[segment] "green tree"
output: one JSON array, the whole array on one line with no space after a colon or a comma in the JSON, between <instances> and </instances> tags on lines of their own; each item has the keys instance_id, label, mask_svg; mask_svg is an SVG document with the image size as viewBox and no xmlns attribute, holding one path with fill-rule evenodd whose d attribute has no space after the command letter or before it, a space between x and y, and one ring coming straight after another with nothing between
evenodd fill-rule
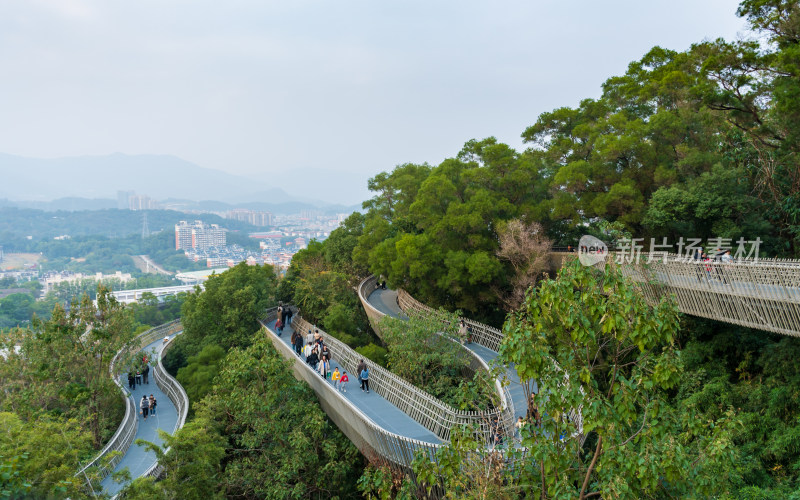
<instances>
[{"instance_id":1,"label":"green tree","mask_svg":"<svg viewBox=\"0 0 800 500\"><path fill-rule=\"evenodd\" d=\"M150 478L139 478L130 483L120 495L127 500L140 500L160 499L167 500L178 499L195 500L224 498L222 483L222 461L226 454L224 437L219 434L219 424L203 415L187 423L173 437L163 431L158 431L164 443L161 447L143 440L137 440L136 444L154 452L158 458L159 463L164 469L163 477L156 483Z\"/></svg>"},{"instance_id":2,"label":"green tree","mask_svg":"<svg viewBox=\"0 0 800 500\"><path fill-rule=\"evenodd\" d=\"M459 320L458 315L441 310L431 315L422 315L412 314L407 321L387 316L381 319L378 327L387 347L387 365L392 372L438 398L463 410L485 410L491 407L495 399L492 384L478 374L472 374L469 369L470 361L469 354L460 344L458 329Z\"/></svg>"},{"instance_id":3,"label":"green tree","mask_svg":"<svg viewBox=\"0 0 800 500\"><path fill-rule=\"evenodd\" d=\"M250 498L324 497L352 498L355 490L355 481L363 466L358 451L329 421L318 405L312 391L303 383L291 376L289 365L262 334L257 334L249 348L231 350L224 362L213 390L200 404L197 413L198 417L212 421L226 439L225 447L224 470L220 483L227 497Z\"/></svg>"},{"instance_id":4,"label":"green tree","mask_svg":"<svg viewBox=\"0 0 800 500\"><path fill-rule=\"evenodd\" d=\"M74 476L79 464L85 453L91 449L92 437L77 419L61 419L44 416L24 422L19 416L12 413L0 412L0 428L4 430L0 435L0 498L44 498L61 497L83 498L83 479ZM27 495L16 496L21 490L27 491Z\"/></svg>"},{"instance_id":5,"label":"green tree","mask_svg":"<svg viewBox=\"0 0 800 500\"><path fill-rule=\"evenodd\" d=\"M533 496L586 498L595 495L631 498L719 494L730 489L736 477L731 465L735 457L730 436L736 421L731 407L715 419L699 418L700 412L692 405L676 409L668 405L668 392L679 385L683 365L675 340L679 326L676 305L666 300L651 308L633 285L627 282L616 268L606 266L605 272L577 264L561 269L557 279L543 282L540 288L530 292L522 309L510 316L504 328L505 337L499 356L504 363L514 363L523 382L537 380L541 389L539 403L543 417L541 428L525 425L522 443L529 448L528 458L537 465L525 468ZM575 418L566 418L570 411L580 410L582 429ZM587 436L585 449L578 438L581 432Z\"/></svg>"},{"instance_id":6,"label":"green tree","mask_svg":"<svg viewBox=\"0 0 800 500\"><path fill-rule=\"evenodd\" d=\"M271 266L249 266L241 263L219 275L212 275L205 283L205 290L201 293L188 294L182 308L182 322L185 333L176 341L189 357L199 353L205 345L214 344L221 346L226 351L235 346L242 347L249 345L252 333L259 328L258 318L264 310L275 304L277 279Z\"/></svg>"},{"instance_id":7,"label":"green tree","mask_svg":"<svg viewBox=\"0 0 800 500\"><path fill-rule=\"evenodd\" d=\"M69 314L57 305L50 320L44 321L36 319L29 329L17 329L2 339L5 347L12 351L19 345L19 354L8 355L4 363L0 364L0 382L5 390L0 391L0 407L11 410L27 421L47 412L85 421L92 434L94 447L99 448L117 427L123 409L119 397L118 389L108 376L109 364L120 348L133 338L134 331L130 313L114 299L108 290L100 286L97 292L97 306L85 295L80 302L73 302Z\"/></svg>"},{"instance_id":8,"label":"green tree","mask_svg":"<svg viewBox=\"0 0 800 500\"><path fill-rule=\"evenodd\" d=\"M190 401L200 401L211 389L214 378L218 372L220 364L225 355L225 350L220 346L213 344L208 344L195 356L188 357L187 365L179 369L177 375L177 379L186 391Z\"/></svg>"}]
</instances>

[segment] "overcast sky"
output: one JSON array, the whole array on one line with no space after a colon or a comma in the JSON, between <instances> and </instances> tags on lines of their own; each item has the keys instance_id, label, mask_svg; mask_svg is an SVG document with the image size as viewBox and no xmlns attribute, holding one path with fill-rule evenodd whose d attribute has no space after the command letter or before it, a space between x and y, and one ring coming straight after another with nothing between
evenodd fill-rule
<instances>
[{"instance_id":1,"label":"overcast sky","mask_svg":"<svg viewBox=\"0 0 800 500\"><path fill-rule=\"evenodd\" d=\"M264 181L279 179L286 191L354 205L369 197L367 178L403 162L437 163L456 154L466 140L491 136L522 150L520 135L544 111L577 104L582 98L599 96L602 81L623 71L654 45L685 51L693 42L720 37L733 39L746 28L736 15L737 0L652 0L384 1L224 0L1 0L0 5L0 152L31 157L52 157L107 154L112 152L172 154L204 166Z\"/></svg>"}]
</instances>

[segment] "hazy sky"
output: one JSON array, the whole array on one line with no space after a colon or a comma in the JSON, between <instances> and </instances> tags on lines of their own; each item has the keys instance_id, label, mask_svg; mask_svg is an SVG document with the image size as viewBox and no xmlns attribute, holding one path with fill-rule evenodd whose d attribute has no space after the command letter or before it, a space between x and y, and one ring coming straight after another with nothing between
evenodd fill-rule
<instances>
[{"instance_id":1,"label":"hazy sky","mask_svg":"<svg viewBox=\"0 0 800 500\"><path fill-rule=\"evenodd\" d=\"M735 15L737 0L646 0L392 1L142 0L1 0L0 15L0 152L35 157L94 155L116 152L172 154L204 166L269 182L280 181L287 192L353 204L367 198L366 179L403 162L437 163L456 154L466 140L491 136L522 150L520 135L541 113L562 106L575 106L582 98L599 96L602 81L619 73L655 45L683 51L693 42L720 37L732 39L746 27Z\"/></svg>"}]
</instances>

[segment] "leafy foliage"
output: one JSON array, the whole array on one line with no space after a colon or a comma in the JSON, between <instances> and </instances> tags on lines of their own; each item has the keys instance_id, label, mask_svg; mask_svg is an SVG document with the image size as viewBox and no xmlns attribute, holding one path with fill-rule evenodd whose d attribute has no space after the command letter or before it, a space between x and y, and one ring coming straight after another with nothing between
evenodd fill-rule
<instances>
[{"instance_id":1,"label":"leafy foliage","mask_svg":"<svg viewBox=\"0 0 800 500\"><path fill-rule=\"evenodd\" d=\"M493 387L487 378L471 371L468 352L460 345L457 329L459 320L458 315L441 310L434 315L412 315L407 321L386 316L382 318L378 327L387 346L388 368L394 373L434 396L462 410L483 410L491 408L494 396Z\"/></svg>"},{"instance_id":2,"label":"leafy foliage","mask_svg":"<svg viewBox=\"0 0 800 500\"><path fill-rule=\"evenodd\" d=\"M155 485L161 491L156 498L292 498L354 498L355 482L363 467L362 459L356 448L333 426L319 406L310 388L290 375L290 366L263 335L257 334L247 348L233 347L222 362L212 390L203 400L195 404L197 417L173 438L166 437L165 445L173 448L165 455L166 480ZM133 498L138 498L135 483L129 489Z\"/></svg>"},{"instance_id":3,"label":"leafy foliage","mask_svg":"<svg viewBox=\"0 0 800 500\"><path fill-rule=\"evenodd\" d=\"M197 354L207 345L213 344L221 347L226 351L233 347L246 347L251 341L252 333L259 329L258 317L267 308L274 305L277 285L277 279L271 266L250 266L241 263L219 275L212 275L205 283L205 290L201 293L194 293L187 296L182 307L182 322L185 332L175 340L176 344L167 355L167 359L177 357L181 359ZM176 370L182 366L169 362L169 370Z\"/></svg>"},{"instance_id":4,"label":"leafy foliage","mask_svg":"<svg viewBox=\"0 0 800 500\"><path fill-rule=\"evenodd\" d=\"M225 355L225 350L220 346L213 344L208 344L195 356L188 357L187 365L179 369L176 378L186 391L190 401L198 401L204 397L211 389L213 380L218 372L219 366Z\"/></svg>"}]
</instances>

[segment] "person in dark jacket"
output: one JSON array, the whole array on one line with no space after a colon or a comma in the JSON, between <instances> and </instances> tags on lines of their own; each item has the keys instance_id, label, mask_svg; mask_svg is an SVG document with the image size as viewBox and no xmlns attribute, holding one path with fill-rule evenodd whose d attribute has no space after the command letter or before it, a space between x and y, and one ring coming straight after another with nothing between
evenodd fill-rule
<instances>
[{"instance_id":1,"label":"person in dark jacket","mask_svg":"<svg viewBox=\"0 0 800 500\"><path fill-rule=\"evenodd\" d=\"M318 349L314 349L311 354L307 359L307 363L312 366L313 369L316 369L317 365L319 362L319 356L317 350Z\"/></svg>"},{"instance_id":2,"label":"person in dark jacket","mask_svg":"<svg viewBox=\"0 0 800 500\"><path fill-rule=\"evenodd\" d=\"M144 384L148 384L149 386L149 370L150 372L149 364L145 364L145 365L142 371L143 381Z\"/></svg>"},{"instance_id":3,"label":"person in dark jacket","mask_svg":"<svg viewBox=\"0 0 800 500\"><path fill-rule=\"evenodd\" d=\"M281 313L281 322L285 328L287 324L288 310L288 306L283 306Z\"/></svg>"},{"instance_id":4,"label":"person in dark jacket","mask_svg":"<svg viewBox=\"0 0 800 500\"><path fill-rule=\"evenodd\" d=\"M141 413L143 416L144 420L147 420L150 404L146 396L144 395L143 394L140 404Z\"/></svg>"}]
</instances>

